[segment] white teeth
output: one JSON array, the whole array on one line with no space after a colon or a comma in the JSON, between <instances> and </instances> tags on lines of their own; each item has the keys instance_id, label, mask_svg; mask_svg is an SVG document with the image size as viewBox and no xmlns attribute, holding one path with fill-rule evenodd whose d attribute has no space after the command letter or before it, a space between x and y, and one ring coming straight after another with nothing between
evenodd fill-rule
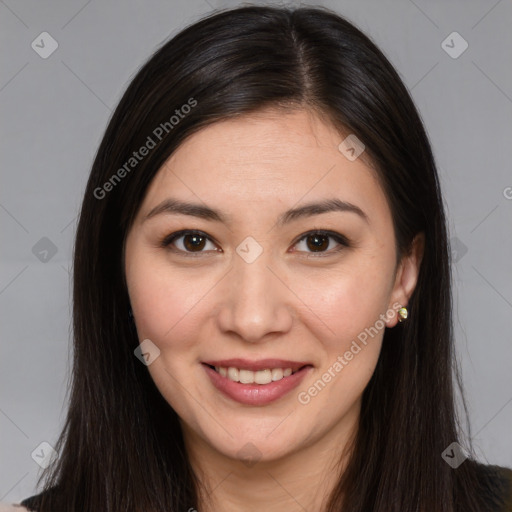
<instances>
[{"instance_id":1,"label":"white teeth","mask_svg":"<svg viewBox=\"0 0 512 512\"><path fill-rule=\"evenodd\" d=\"M239 369L239 382L245 384L247 384L254 383L255 379L255 372L248 370Z\"/></svg>"},{"instance_id":2,"label":"white teeth","mask_svg":"<svg viewBox=\"0 0 512 512\"><path fill-rule=\"evenodd\" d=\"M272 380L275 381L279 380L283 378L284 374L283 370L280 368L274 368L276 369L272 369Z\"/></svg>"},{"instance_id":3,"label":"white teeth","mask_svg":"<svg viewBox=\"0 0 512 512\"><path fill-rule=\"evenodd\" d=\"M227 371L227 376L229 379L234 381L237 382L239 381L239 371L237 368L229 367Z\"/></svg>"},{"instance_id":4,"label":"white teeth","mask_svg":"<svg viewBox=\"0 0 512 512\"><path fill-rule=\"evenodd\" d=\"M271 382L272 382L272 371L269 369L264 369L266 370L262 370L254 372L254 382L258 384L267 384Z\"/></svg>"},{"instance_id":5,"label":"white teeth","mask_svg":"<svg viewBox=\"0 0 512 512\"><path fill-rule=\"evenodd\" d=\"M226 368L216 366L215 369L221 375L235 382L239 382L245 384L250 384L254 383L259 384L267 384L273 381L277 381L292 374L293 373L291 368L284 368L286 369L279 368L267 369L255 371L240 369L233 367Z\"/></svg>"}]
</instances>

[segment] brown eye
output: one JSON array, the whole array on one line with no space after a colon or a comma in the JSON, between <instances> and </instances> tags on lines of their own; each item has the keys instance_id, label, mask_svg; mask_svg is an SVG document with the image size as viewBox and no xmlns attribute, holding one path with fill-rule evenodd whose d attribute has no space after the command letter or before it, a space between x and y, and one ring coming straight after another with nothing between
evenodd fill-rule
<instances>
[{"instance_id":1,"label":"brown eye","mask_svg":"<svg viewBox=\"0 0 512 512\"><path fill-rule=\"evenodd\" d=\"M178 232L174 233L166 237L161 241L160 246L165 248L171 246L173 251L189 255L194 253L201 254L204 250L208 243L212 244L211 250L217 250L216 247L208 236L201 232L186 230Z\"/></svg>"},{"instance_id":2,"label":"brown eye","mask_svg":"<svg viewBox=\"0 0 512 512\"><path fill-rule=\"evenodd\" d=\"M318 255L328 255L332 253L335 253L350 245L347 238L338 233L326 231L322 230L308 233L302 236L299 240L296 245L300 245L302 243L306 250L298 249L299 252L322 253ZM335 243L331 245L331 241L334 241ZM338 247L336 248L336 242Z\"/></svg>"},{"instance_id":3,"label":"brown eye","mask_svg":"<svg viewBox=\"0 0 512 512\"><path fill-rule=\"evenodd\" d=\"M327 249L329 245L329 237L325 235L313 234L315 235L309 235L306 237L307 243L306 243L308 248L315 252L318 251L322 251Z\"/></svg>"},{"instance_id":4,"label":"brown eye","mask_svg":"<svg viewBox=\"0 0 512 512\"><path fill-rule=\"evenodd\" d=\"M189 256L195 255L199 256L203 253L214 251L219 252L219 250L209 237L203 232L191 230L183 230L167 236L160 242L160 246L164 248L168 247L174 252ZM320 256L329 255L338 252L346 247L350 247L350 243L346 237L338 233L321 230L307 233L300 238L294 245L304 244L305 248L299 249L298 252L303 252ZM207 243L211 243L211 248L207 248Z\"/></svg>"},{"instance_id":5,"label":"brown eye","mask_svg":"<svg viewBox=\"0 0 512 512\"><path fill-rule=\"evenodd\" d=\"M190 251L199 250L199 251L203 249L205 244L206 238L200 235L196 234L189 234L183 236L183 244L186 250Z\"/></svg>"}]
</instances>

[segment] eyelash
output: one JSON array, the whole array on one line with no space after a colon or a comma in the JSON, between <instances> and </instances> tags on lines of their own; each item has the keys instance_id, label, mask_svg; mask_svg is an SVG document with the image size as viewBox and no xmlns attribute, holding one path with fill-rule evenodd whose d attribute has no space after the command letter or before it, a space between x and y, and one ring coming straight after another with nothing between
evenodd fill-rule
<instances>
[{"instance_id":1,"label":"eyelash","mask_svg":"<svg viewBox=\"0 0 512 512\"><path fill-rule=\"evenodd\" d=\"M319 251L318 253L310 252L306 258L313 258L329 256L351 246L350 242L345 236L335 232L327 230L312 230L302 235L294 242L294 246L304 240L309 236L316 235L326 236L335 240L341 246L336 249L327 251ZM209 241L214 242L211 238L203 232L198 230L181 230L166 236L160 241L159 246L162 248L167 248L173 252L177 253L186 257L197 257L203 254L206 251L191 252L183 251L180 249L169 249L169 247L173 242L182 237L188 235L197 235L205 238Z\"/></svg>"}]
</instances>

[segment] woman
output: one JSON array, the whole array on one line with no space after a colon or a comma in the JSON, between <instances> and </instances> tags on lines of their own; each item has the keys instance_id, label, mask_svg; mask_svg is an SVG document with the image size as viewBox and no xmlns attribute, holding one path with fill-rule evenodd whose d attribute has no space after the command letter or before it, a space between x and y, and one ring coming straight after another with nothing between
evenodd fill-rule
<instances>
[{"instance_id":1,"label":"woman","mask_svg":"<svg viewBox=\"0 0 512 512\"><path fill-rule=\"evenodd\" d=\"M449 249L439 180L427 136L408 92L390 63L369 39L342 17L321 8L246 7L213 14L182 31L153 55L130 84L108 126L91 171L81 211L74 253L74 364L71 397L66 424L56 447L60 458L47 470L44 491L20 503L30 511L177 511L292 510L360 512L511 511L511 470L479 464L459 442L451 375L453 354Z\"/></svg>"}]
</instances>

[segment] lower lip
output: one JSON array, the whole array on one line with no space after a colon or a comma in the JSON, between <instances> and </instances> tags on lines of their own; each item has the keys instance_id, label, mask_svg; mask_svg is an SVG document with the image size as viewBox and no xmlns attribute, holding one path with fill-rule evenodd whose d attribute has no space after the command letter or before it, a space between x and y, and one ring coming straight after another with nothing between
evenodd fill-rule
<instances>
[{"instance_id":1,"label":"lower lip","mask_svg":"<svg viewBox=\"0 0 512 512\"><path fill-rule=\"evenodd\" d=\"M293 374L278 381L274 381L267 384L244 384L233 381L221 375L216 371L207 365L202 363L214 386L220 391L230 398L242 404L257 406L264 405L275 401L284 396L298 386L313 367L308 365Z\"/></svg>"}]
</instances>

